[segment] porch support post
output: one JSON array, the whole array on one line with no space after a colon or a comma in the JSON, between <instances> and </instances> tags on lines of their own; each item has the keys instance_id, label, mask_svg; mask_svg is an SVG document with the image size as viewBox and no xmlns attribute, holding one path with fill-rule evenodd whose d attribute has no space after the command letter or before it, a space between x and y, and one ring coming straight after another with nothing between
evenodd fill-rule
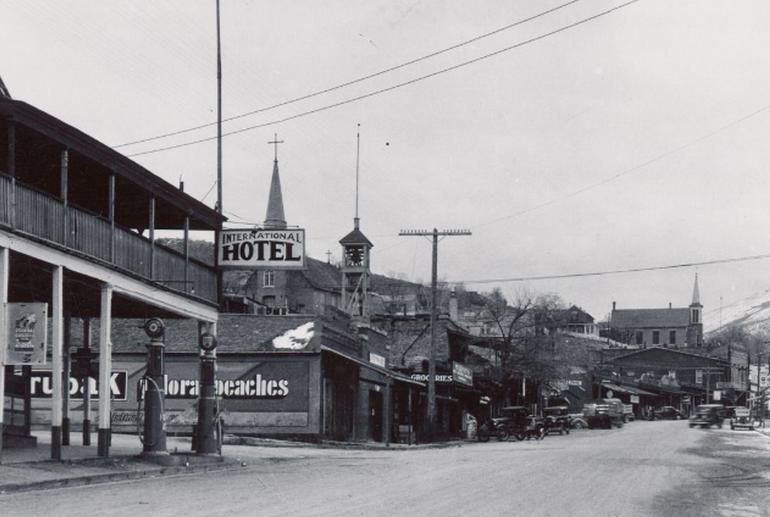
<instances>
[{"instance_id":1,"label":"porch support post","mask_svg":"<svg viewBox=\"0 0 770 517\"><path fill-rule=\"evenodd\" d=\"M111 394L110 387L112 346L110 341L111 335L111 307L113 288L110 284L104 284L101 290L101 303L99 337L99 384L98 395L99 399L98 418L98 432L97 455L103 457L108 457L109 453L111 426Z\"/></svg>"},{"instance_id":2,"label":"porch support post","mask_svg":"<svg viewBox=\"0 0 770 517\"><path fill-rule=\"evenodd\" d=\"M155 230L156 208L156 201L154 196L151 196L149 200L149 220L148 224L150 244L150 279L155 279Z\"/></svg>"},{"instance_id":3,"label":"porch support post","mask_svg":"<svg viewBox=\"0 0 770 517\"><path fill-rule=\"evenodd\" d=\"M189 216L186 216L184 220L184 258L185 262L184 267L184 293L190 293L189 276L189 237L190 221Z\"/></svg>"},{"instance_id":4,"label":"porch support post","mask_svg":"<svg viewBox=\"0 0 770 517\"><path fill-rule=\"evenodd\" d=\"M70 446L70 386L71 362L70 358L71 326L71 315L65 310L64 317L64 326L62 362L63 363L62 386L63 405L62 432L62 445L66 446Z\"/></svg>"},{"instance_id":5,"label":"porch support post","mask_svg":"<svg viewBox=\"0 0 770 517\"><path fill-rule=\"evenodd\" d=\"M9 120L7 128L7 158L6 165L7 173L11 178L11 184L9 210L9 215L11 228L16 228L16 142L16 124L14 120Z\"/></svg>"},{"instance_id":6,"label":"porch support post","mask_svg":"<svg viewBox=\"0 0 770 517\"><path fill-rule=\"evenodd\" d=\"M115 246L116 242L115 237L115 193L116 177L114 173L109 176L108 191L108 219L111 225L110 232L110 261L115 264Z\"/></svg>"},{"instance_id":7,"label":"porch support post","mask_svg":"<svg viewBox=\"0 0 770 517\"><path fill-rule=\"evenodd\" d=\"M82 436L82 444L85 446L91 446L91 423L90 419L91 411L91 377L87 373L82 380L83 386L83 413ZM91 318L83 318L83 349L91 350Z\"/></svg>"},{"instance_id":8,"label":"porch support post","mask_svg":"<svg viewBox=\"0 0 770 517\"><path fill-rule=\"evenodd\" d=\"M68 222L69 218L68 207L68 180L69 158L68 148L61 151L60 172L60 196L63 204L64 212L62 223L63 233L62 238L62 242L65 246L69 246L69 228Z\"/></svg>"},{"instance_id":9,"label":"porch support post","mask_svg":"<svg viewBox=\"0 0 770 517\"><path fill-rule=\"evenodd\" d=\"M386 377L385 382L383 401L383 440L386 446L390 446L391 436L391 409L392 405L391 400L392 392L391 388L392 380L390 377Z\"/></svg>"},{"instance_id":10,"label":"porch support post","mask_svg":"<svg viewBox=\"0 0 770 517\"><path fill-rule=\"evenodd\" d=\"M0 336L7 336L6 320L7 314L9 267L9 252L8 248L0 248ZM3 439L3 434L4 420L3 421L5 394L4 392L5 384L5 359L6 347L1 345L0 350L0 463L2 463ZM2 342L6 341L3 338Z\"/></svg>"},{"instance_id":11,"label":"porch support post","mask_svg":"<svg viewBox=\"0 0 770 517\"><path fill-rule=\"evenodd\" d=\"M52 306L51 310L52 326L52 369L51 373L52 383L51 435L51 459L61 461L62 431L62 409L63 395L62 391L63 367L62 355L63 351L63 266L54 266L52 278Z\"/></svg>"}]
</instances>

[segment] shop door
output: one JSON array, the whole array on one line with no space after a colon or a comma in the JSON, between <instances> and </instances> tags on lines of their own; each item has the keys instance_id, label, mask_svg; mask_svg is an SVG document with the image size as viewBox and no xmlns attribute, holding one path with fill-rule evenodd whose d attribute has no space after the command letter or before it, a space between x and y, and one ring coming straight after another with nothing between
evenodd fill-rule
<instances>
[{"instance_id":1,"label":"shop door","mask_svg":"<svg viewBox=\"0 0 770 517\"><path fill-rule=\"evenodd\" d=\"M373 391L369 391L370 411L370 419L369 421L370 437L373 441L381 442L383 437L383 397L381 392Z\"/></svg>"}]
</instances>

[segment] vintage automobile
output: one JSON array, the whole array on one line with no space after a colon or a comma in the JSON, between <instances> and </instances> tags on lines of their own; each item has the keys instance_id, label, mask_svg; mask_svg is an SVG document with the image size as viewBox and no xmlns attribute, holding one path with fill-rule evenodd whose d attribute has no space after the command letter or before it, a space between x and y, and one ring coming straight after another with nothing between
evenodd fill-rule
<instances>
[{"instance_id":1,"label":"vintage automobile","mask_svg":"<svg viewBox=\"0 0 770 517\"><path fill-rule=\"evenodd\" d=\"M737 428L746 428L750 430L754 430L754 421L752 417L748 408L736 407L730 420L730 426L731 430L735 430Z\"/></svg>"},{"instance_id":2,"label":"vintage automobile","mask_svg":"<svg viewBox=\"0 0 770 517\"><path fill-rule=\"evenodd\" d=\"M549 434L558 432L560 435L569 433L571 426L571 419L568 413L568 406L551 406L553 407L548 407L543 410L545 429L546 433Z\"/></svg>"},{"instance_id":3,"label":"vintage automobile","mask_svg":"<svg viewBox=\"0 0 770 517\"><path fill-rule=\"evenodd\" d=\"M625 418L624 413L624 405L619 399L613 398L607 398L598 400L594 403L584 405L583 413L590 429L599 428L604 428L609 429L614 426L623 427Z\"/></svg>"},{"instance_id":4,"label":"vintage automobile","mask_svg":"<svg viewBox=\"0 0 770 517\"><path fill-rule=\"evenodd\" d=\"M650 416L650 420L659 420L668 419L679 420L683 418L681 412L677 409L672 406L663 406L653 410Z\"/></svg>"},{"instance_id":5,"label":"vintage automobile","mask_svg":"<svg viewBox=\"0 0 770 517\"><path fill-rule=\"evenodd\" d=\"M586 419L582 413L573 413L569 414L571 427L573 429L585 429L589 427Z\"/></svg>"},{"instance_id":6,"label":"vintage automobile","mask_svg":"<svg viewBox=\"0 0 770 517\"><path fill-rule=\"evenodd\" d=\"M501 409L501 416L490 419L488 425L487 436L495 436L501 441L507 440L510 436L514 436L518 440L524 440L529 436L530 428L532 423L529 417L529 411L527 407L521 406L509 406Z\"/></svg>"},{"instance_id":7,"label":"vintage automobile","mask_svg":"<svg viewBox=\"0 0 770 517\"><path fill-rule=\"evenodd\" d=\"M702 428L708 428L714 425L722 428L725 412L724 406L720 404L704 404L697 407L693 416L689 420L689 427L691 428L699 426Z\"/></svg>"}]
</instances>

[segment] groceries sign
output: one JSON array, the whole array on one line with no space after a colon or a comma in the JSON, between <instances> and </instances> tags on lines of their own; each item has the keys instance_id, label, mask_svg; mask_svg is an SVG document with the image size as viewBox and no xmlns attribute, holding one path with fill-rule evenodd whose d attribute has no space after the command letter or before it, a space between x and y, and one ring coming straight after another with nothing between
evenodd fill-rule
<instances>
[{"instance_id":1,"label":"groceries sign","mask_svg":"<svg viewBox=\"0 0 770 517\"><path fill-rule=\"evenodd\" d=\"M224 268L242 268L265 267L280 269L305 268L305 236L304 229L255 229L253 230L221 230L218 246L219 265Z\"/></svg>"}]
</instances>

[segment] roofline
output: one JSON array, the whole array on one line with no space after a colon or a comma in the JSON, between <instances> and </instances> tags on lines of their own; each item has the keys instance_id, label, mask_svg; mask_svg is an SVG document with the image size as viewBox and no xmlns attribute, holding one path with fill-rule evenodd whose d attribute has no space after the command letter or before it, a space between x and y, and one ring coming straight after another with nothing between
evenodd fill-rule
<instances>
[{"instance_id":1,"label":"roofline","mask_svg":"<svg viewBox=\"0 0 770 517\"><path fill-rule=\"evenodd\" d=\"M706 359L717 362L723 363L727 365L731 364L727 361L722 359L697 354L690 352L686 352L676 349L669 348L660 346L655 346L642 349L636 350L632 352L613 357L608 361L612 361L623 358L651 350L655 350L658 349L681 354L702 359Z\"/></svg>"},{"instance_id":2,"label":"roofline","mask_svg":"<svg viewBox=\"0 0 770 517\"><path fill-rule=\"evenodd\" d=\"M117 174L130 180L135 184L145 187L180 209L187 209L191 216L208 225L213 229L219 228L227 218L215 210L182 191L122 154L80 130L31 105L19 100L0 98L0 115L25 125L51 138L108 167Z\"/></svg>"}]
</instances>

